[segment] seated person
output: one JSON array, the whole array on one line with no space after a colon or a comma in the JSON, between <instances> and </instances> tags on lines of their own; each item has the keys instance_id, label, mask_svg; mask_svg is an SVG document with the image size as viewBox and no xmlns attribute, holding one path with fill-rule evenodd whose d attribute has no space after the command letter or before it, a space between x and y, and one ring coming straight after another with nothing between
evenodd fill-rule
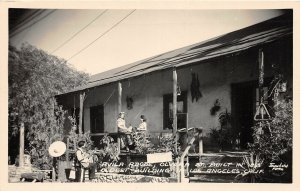
<instances>
[{"instance_id":1,"label":"seated person","mask_svg":"<svg viewBox=\"0 0 300 191\"><path fill-rule=\"evenodd\" d=\"M146 117L143 115L141 115L140 118L141 122L137 128L136 129L137 134L140 136L142 136L142 138L145 142L147 140L147 136L146 131L147 133L147 128Z\"/></svg>"},{"instance_id":2,"label":"seated person","mask_svg":"<svg viewBox=\"0 0 300 191\"><path fill-rule=\"evenodd\" d=\"M120 112L117 121L117 126L119 134L120 132L121 144L121 148L127 147L126 148L126 150L129 151L129 145L133 145L133 141L132 141L130 133L132 132L132 128L131 126L127 128L125 122L125 114L124 112Z\"/></svg>"},{"instance_id":3,"label":"seated person","mask_svg":"<svg viewBox=\"0 0 300 191\"><path fill-rule=\"evenodd\" d=\"M123 112L119 113L119 115L117 121L118 132L123 133L130 133L132 132L132 128L130 125L127 129L125 122L125 114L126 113Z\"/></svg>"},{"instance_id":4,"label":"seated person","mask_svg":"<svg viewBox=\"0 0 300 191\"><path fill-rule=\"evenodd\" d=\"M147 131L147 128L146 117L143 115L140 116L141 124L140 122L138 129L137 127L137 131Z\"/></svg>"}]
</instances>

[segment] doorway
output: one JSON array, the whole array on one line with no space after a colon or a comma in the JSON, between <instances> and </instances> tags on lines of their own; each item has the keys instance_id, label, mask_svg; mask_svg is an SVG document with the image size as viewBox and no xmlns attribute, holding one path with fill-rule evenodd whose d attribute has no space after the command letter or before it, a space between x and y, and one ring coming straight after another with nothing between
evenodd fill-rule
<instances>
[{"instance_id":1,"label":"doorway","mask_svg":"<svg viewBox=\"0 0 300 191\"><path fill-rule=\"evenodd\" d=\"M104 133L104 109L103 105L100 105L96 106L90 107L90 130L92 134L99 133Z\"/></svg>"},{"instance_id":2,"label":"doorway","mask_svg":"<svg viewBox=\"0 0 300 191\"><path fill-rule=\"evenodd\" d=\"M232 106L233 126L234 130L238 133L240 141L240 145L241 149L247 149L248 142L249 143L253 143L253 138L252 136L253 132L252 128L254 124L254 120L255 100L255 92L256 86L254 82L247 82L243 83L231 84L232 96L232 101L231 99Z\"/></svg>"},{"instance_id":3,"label":"doorway","mask_svg":"<svg viewBox=\"0 0 300 191\"><path fill-rule=\"evenodd\" d=\"M104 109L103 105L100 105L96 106L90 107L90 125L91 139L93 142L95 147L101 148L100 147L100 141L102 137L103 136L99 136L99 134L104 133Z\"/></svg>"}]
</instances>

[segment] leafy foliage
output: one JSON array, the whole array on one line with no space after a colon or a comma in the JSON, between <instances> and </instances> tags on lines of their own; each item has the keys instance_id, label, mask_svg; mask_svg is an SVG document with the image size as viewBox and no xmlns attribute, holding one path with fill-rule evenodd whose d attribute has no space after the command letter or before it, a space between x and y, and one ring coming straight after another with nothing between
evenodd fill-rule
<instances>
[{"instance_id":1,"label":"leafy foliage","mask_svg":"<svg viewBox=\"0 0 300 191\"><path fill-rule=\"evenodd\" d=\"M149 140L149 137L147 136L145 132L133 132L132 135L134 142L135 147L135 151L137 151L137 153L143 154L147 154L149 150L150 149L154 146L153 145Z\"/></svg>"},{"instance_id":2,"label":"leafy foliage","mask_svg":"<svg viewBox=\"0 0 300 191\"><path fill-rule=\"evenodd\" d=\"M292 102L291 100L280 100L275 107L275 115L271 121L265 121L258 123L253 127L254 131L254 143L250 145L251 151L256 154L260 154L263 158L269 161L272 160L277 160L282 155L292 150Z\"/></svg>"},{"instance_id":3,"label":"leafy foliage","mask_svg":"<svg viewBox=\"0 0 300 191\"><path fill-rule=\"evenodd\" d=\"M48 154L48 149L46 148L49 148L50 144L56 141L62 141L63 139L63 130L64 112L61 107L54 105L54 108L49 108L49 113L47 113L49 127L48 128L44 128L37 126L32 126L32 131L28 130L27 135L27 139L30 141L28 146L29 154L30 154L32 159L32 163L34 166L39 167L43 169L47 169L51 168L52 160L52 159Z\"/></svg>"},{"instance_id":4,"label":"leafy foliage","mask_svg":"<svg viewBox=\"0 0 300 191\"><path fill-rule=\"evenodd\" d=\"M159 142L160 142L159 146L153 149L151 149L151 152L167 152L171 151L174 159L176 157L178 156L175 156L176 136L172 134L168 134L170 135L164 135L159 137ZM178 137L177 138L177 155L180 156L182 152L180 142L179 144Z\"/></svg>"},{"instance_id":5,"label":"leafy foliage","mask_svg":"<svg viewBox=\"0 0 300 191\"><path fill-rule=\"evenodd\" d=\"M254 141L254 144L249 144L250 152L255 155L259 155L264 160L263 167L266 170L263 177L264 181L271 182L291 182L292 174L292 115L293 117L292 111L293 105L291 100L286 100L282 99L276 101L277 103L274 108L275 110L275 115L271 121L265 121L258 123L253 127L254 131L253 137ZM271 162L287 164L288 168L283 172L285 176L278 176L268 167Z\"/></svg>"},{"instance_id":6,"label":"leafy foliage","mask_svg":"<svg viewBox=\"0 0 300 191\"><path fill-rule=\"evenodd\" d=\"M76 131L78 128L75 117L69 116L68 118L71 122L72 126L68 136L69 139L70 149L76 150L78 142L81 141L85 141L86 145L86 149L89 150L93 149L93 145L94 145L92 140L91 139L90 133L89 131L82 134L77 134Z\"/></svg>"},{"instance_id":7,"label":"leafy foliage","mask_svg":"<svg viewBox=\"0 0 300 191\"><path fill-rule=\"evenodd\" d=\"M104 161L114 162L118 161L120 159L119 156L118 146L117 143L115 143L113 138L112 137L105 134L103 138L100 140L100 144L104 147L101 149L100 148L99 154L102 159L101 161L106 160Z\"/></svg>"},{"instance_id":8,"label":"leafy foliage","mask_svg":"<svg viewBox=\"0 0 300 191\"><path fill-rule=\"evenodd\" d=\"M28 44L23 44L20 49L10 46L9 49L9 63L8 67L9 87L9 140L15 135L17 135L19 124L24 122L26 133L26 148L32 156L34 164L43 169L45 164L50 164L47 149L53 141L62 139L62 130L64 118L64 111L56 103L54 96L60 93L63 93L77 86L83 85L88 79L88 75L84 73L79 72L74 69L64 60L48 54L46 52ZM15 147L15 145L10 145L10 147Z\"/></svg>"}]
</instances>

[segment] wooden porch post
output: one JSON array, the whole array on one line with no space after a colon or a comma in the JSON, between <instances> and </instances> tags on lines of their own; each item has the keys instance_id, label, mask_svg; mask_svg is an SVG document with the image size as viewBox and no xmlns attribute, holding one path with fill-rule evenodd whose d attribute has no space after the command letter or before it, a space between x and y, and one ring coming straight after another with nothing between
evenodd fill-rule
<instances>
[{"instance_id":1,"label":"wooden porch post","mask_svg":"<svg viewBox=\"0 0 300 191\"><path fill-rule=\"evenodd\" d=\"M81 93L80 94L80 106L79 121L79 134L82 134L82 126L83 112L83 107L85 96L85 92Z\"/></svg>"},{"instance_id":2,"label":"wooden porch post","mask_svg":"<svg viewBox=\"0 0 300 191\"><path fill-rule=\"evenodd\" d=\"M67 145L66 154L66 160L69 165L69 152L70 142L69 138L67 138L67 142L66 147Z\"/></svg>"},{"instance_id":3,"label":"wooden porch post","mask_svg":"<svg viewBox=\"0 0 300 191\"><path fill-rule=\"evenodd\" d=\"M57 160L56 157L53 157L53 161L52 174L52 182L55 182L56 180L56 168L55 168L57 164Z\"/></svg>"},{"instance_id":4,"label":"wooden porch post","mask_svg":"<svg viewBox=\"0 0 300 191\"><path fill-rule=\"evenodd\" d=\"M264 94L263 96L264 92L263 88L264 80L264 54L261 48L259 50L259 104L265 103L264 102ZM261 106L260 111L261 117L263 120L263 109Z\"/></svg>"},{"instance_id":5,"label":"wooden porch post","mask_svg":"<svg viewBox=\"0 0 300 191\"><path fill-rule=\"evenodd\" d=\"M199 137L199 156L200 158L203 154L203 128L201 127L198 129L200 130Z\"/></svg>"},{"instance_id":6,"label":"wooden porch post","mask_svg":"<svg viewBox=\"0 0 300 191\"><path fill-rule=\"evenodd\" d=\"M118 82L118 115L121 111L122 113L122 86L121 82ZM121 139L118 135L117 141L118 149L119 155L121 151ZM118 133L118 128L117 131Z\"/></svg>"},{"instance_id":7,"label":"wooden porch post","mask_svg":"<svg viewBox=\"0 0 300 191\"><path fill-rule=\"evenodd\" d=\"M259 100L261 104L263 101L263 92L264 76L264 54L262 50L263 49L259 49L259 92L260 100Z\"/></svg>"},{"instance_id":8,"label":"wooden porch post","mask_svg":"<svg viewBox=\"0 0 300 191\"><path fill-rule=\"evenodd\" d=\"M24 133L25 129L24 127L24 123L21 123L20 126L20 140L19 155L19 167L23 167L24 165Z\"/></svg>"},{"instance_id":9,"label":"wooden porch post","mask_svg":"<svg viewBox=\"0 0 300 191\"><path fill-rule=\"evenodd\" d=\"M122 112L122 86L121 82L118 82L118 113Z\"/></svg>"},{"instance_id":10,"label":"wooden porch post","mask_svg":"<svg viewBox=\"0 0 300 191\"><path fill-rule=\"evenodd\" d=\"M175 137L175 154L177 154L177 141L178 137L177 132L177 74L175 66L173 69L173 134Z\"/></svg>"}]
</instances>

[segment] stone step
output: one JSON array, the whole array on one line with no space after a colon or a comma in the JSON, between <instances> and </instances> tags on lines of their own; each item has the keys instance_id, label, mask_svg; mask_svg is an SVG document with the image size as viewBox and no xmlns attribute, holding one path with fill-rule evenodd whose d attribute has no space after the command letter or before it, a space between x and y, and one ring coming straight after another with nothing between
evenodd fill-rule
<instances>
[{"instance_id":1,"label":"stone step","mask_svg":"<svg viewBox=\"0 0 300 191\"><path fill-rule=\"evenodd\" d=\"M122 174L106 173L96 173L95 177L96 178L92 180L92 182L105 183L143 183L147 182L156 183L165 183L172 182L172 180L166 177L149 176L141 175L126 175Z\"/></svg>"},{"instance_id":2,"label":"stone step","mask_svg":"<svg viewBox=\"0 0 300 191\"><path fill-rule=\"evenodd\" d=\"M243 169L242 165L243 160L243 156L247 155L247 152L223 152L219 153L205 153L199 157L199 155L195 154L189 156L189 182L213 182L220 183L235 182L235 177L244 170Z\"/></svg>"},{"instance_id":3,"label":"stone step","mask_svg":"<svg viewBox=\"0 0 300 191\"><path fill-rule=\"evenodd\" d=\"M193 183L202 182L206 182L223 183L232 183L237 181L235 179L236 175L199 175L194 177L189 177L189 182Z\"/></svg>"}]
</instances>

